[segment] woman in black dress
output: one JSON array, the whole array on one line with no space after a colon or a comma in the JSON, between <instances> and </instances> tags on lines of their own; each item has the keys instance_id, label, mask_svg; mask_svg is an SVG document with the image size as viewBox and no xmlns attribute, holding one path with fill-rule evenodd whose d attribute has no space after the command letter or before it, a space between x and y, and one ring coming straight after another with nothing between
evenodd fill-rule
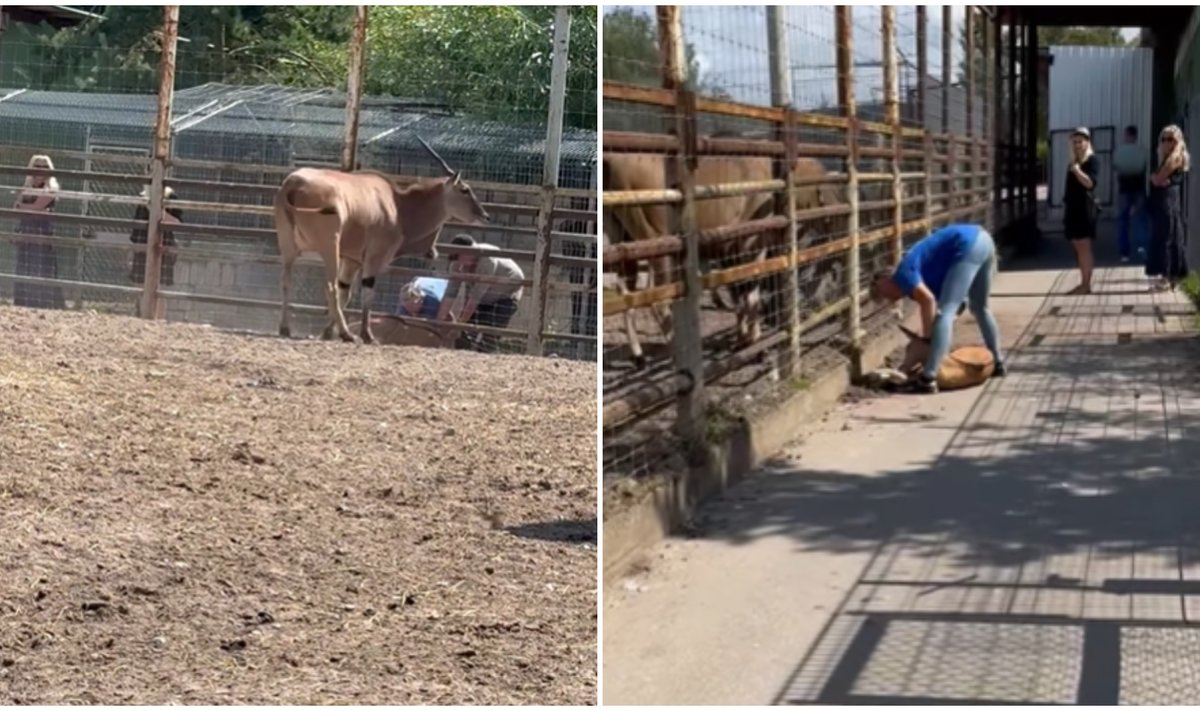
<instances>
[{"instance_id":1,"label":"woman in black dress","mask_svg":"<svg viewBox=\"0 0 1200 711\"><path fill-rule=\"evenodd\" d=\"M1072 161L1068 168L1064 193L1064 234L1074 247L1081 276L1081 283L1068 293L1075 295L1091 294L1091 282L1094 266L1093 243L1096 237L1096 225L1098 217L1098 207L1093 196L1099 168L1090 143L1090 131L1082 126L1073 132L1071 138Z\"/></svg>"},{"instance_id":2,"label":"woman in black dress","mask_svg":"<svg viewBox=\"0 0 1200 711\"><path fill-rule=\"evenodd\" d=\"M1188 273L1187 253L1187 232L1182 213L1181 183L1190 166L1190 158L1180 128L1170 124L1160 132L1158 150L1159 168L1151 178L1150 207L1152 231L1145 273L1154 280L1151 291L1174 290Z\"/></svg>"}]
</instances>

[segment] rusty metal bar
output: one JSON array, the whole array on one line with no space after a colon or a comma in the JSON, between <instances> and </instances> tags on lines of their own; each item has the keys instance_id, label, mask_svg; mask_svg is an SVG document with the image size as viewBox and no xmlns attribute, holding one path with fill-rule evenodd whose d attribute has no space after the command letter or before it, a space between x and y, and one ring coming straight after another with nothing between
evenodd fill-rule
<instances>
[{"instance_id":1,"label":"rusty metal bar","mask_svg":"<svg viewBox=\"0 0 1200 711\"><path fill-rule=\"evenodd\" d=\"M702 279L704 288L713 288L744 280L750 277L779 272L786 269L792 269L848 251L855 239L848 236L843 238L800 250L793 264L786 255L705 273ZM682 282L674 282L622 295L604 294L603 312L606 317L616 315L633 308L640 308L676 299L683 294ZM889 226L859 234L857 242L861 247L893 237L894 228ZM955 210L947 210L934 214L934 220L950 222L977 212L982 208L976 204ZM904 234L933 229L930 220L922 218L904 223L900 228ZM620 257L605 254L606 265L611 262L619 261ZM777 230L784 217L766 218L775 221L774 225ZM665 237L655 241L673 239L679 241L679 237ZM628 259L638 258L630 255Z\"/></svg>"},{"instance_id":2,"label":"rusty metal bar","mask_svg":"<svg viewBox=\"0 0 1200 711\"><path fill-rule=\"evenodd\" d=\"M903 233L900 229L903 221L903 186L901 177L902 167L902 135L900 129L899 93L898 80L896 40L896 10L894 6L882 6L881 11L881 28L884 71L885 109L887 120L892 128L892 194L894 203L892 217L893 227L895 231L895 240L892 246L892 265L899 265L903 251Z\"/></svg>"},{"instance_id":3,"label":"rusty metal bar","mask_svg":"<svg viewBox=\"0 0 1200 711\"><path fill-rule=\"evenodd\" d=\"M694 189L697 160L697 142L696 125L697 99L688 82L688 71L679 6L656 6L662 60L664 88L676 94L676 104L672 132L678 141L678 149L668 163L668 172L673 180L666 184L679 190L683 198L676 213L678 232L684 239L684 252L682 261L683 297L672 304L673 352L676 370L691 379L691 387L676 399L677 431L688 444L701 441L705 427L706 398L703 375L703 349L700 305L702 292L699 235L697 229Z\"/></svg>"},{"instance_id":4,"label":"rusty metal bar","mask_svg":"<svg viewBox=\"0 0 1200 711\"><path fill-rule=\"evenodd\" d=\"M918 112L923 130L922 145L922 167L925 177L923 188L924 204L922 213L925 220L931 223L933 199L932 193L933 159L933 133L929 124L927 109L928 105L929 70L928 63L928 16L926 6L920 5L916 7L918 68L919 75L918 84Z\"/></svg>"},{"instance_id":5,"label":"rusty metal bar","mask_svg":"<svg viewBox=\"0 0 1200 711\"><path fill-rule=\"evenodd\" d=\"M1016 161L1017 99L1016 71L1017 63L1017 28L1014 15L1010 11L1008 29L1007 95L1008 113L1008 120L1005 132L1005 148L1004 208L1007 222L1011 223L1014 213L1016 178Z\"/></svg>"},{"instance_id":6,"label":"rusty metal bar","mask_svg":"<svg viewBox=\"0 0 1200 711\"><path fill-rule=\"evenodd\" d=\"M160 75L153 152L151 164L151 180L148 193L149 203L149 216L147 232L147 255L145 266L142 297L139 303L142 318L154 319L160 316L158 291L160 286L162 253L162 236L161 223L163 214L164 184L167 160L170 154L171 132L171 118L174 90L179 16L180 6L164 6L161 39Z\"/></svg>"},{"instance_id":7,"label":"rusty metal bar","mask_svg":"<svg viewBox=\"0 0 1200 711\"><path fill-rule=\"evenodd\" d=\"M965 113L966 119L965 134L970 139L978 139L980 135L976 132L974 118L974 108L976 86L975 35L974 15L975 11L974 6L964 6L964 22L966 61L966 75L965 79L966 99ZM971 166L972 173L977 173L979 169L980 153L978 142L973 140L970 146ZM965 180L965 188L972 191L976 186L974 178L970 177Z\"/></svg>"},{"instance_id":8,"label":"rusty metal bar","mask_svg":"<svg viewBox=\"0 0 1200 711\"><path fill-rule=\"evenodd\" d=\"M1026 208L1024 215L1036 223L1037 205L1037 189L1038 177L1036 168L1037 120L1037 107L1039 79L1037 49L1037 25L1030 23L1027 27L1028 38L1027 47L1027 56L1024 68L1026 87L1026 126L1025 149L1026 180L1025 182Z\"/></svg>"},{"instance_id":9,"label":"rusty metal bar","mask_svg":"<svg viewBox=\"0 0 1200 711\"><path fill-rule=\"evenodd\" d=\"M355 6L355 20L351 38L347 90L347 98L341 161L342 171L353 171L356 167L356 162L364 70L364 60L368 10L368 6Z\"/></svg>"},{"instance_id":10,"label":"rusty metal bar","mask_svg":"<svg viewBox=\"0 0 1200 711\"><path fill-rule=\"evenodd\" d=\"M981 67L983 73L982 82L982 129L984 143L995 138L993 119L993 112L995 104L992 98L992 82L994 78L994 74L991 70L992 41L991 20L984 7L980 6L982 26L983 48ZM996 232L994 209L989 196L989 205L985 218L987 228L992 234ZM980 163L976 165L976 171L981 173L984 148L981 148ZM986 175L980 180L986 185L990 185Z\"/></svg>"},{"instance_id":11,"label":"rusty metal bar","mask_svg":"<svg viewBox=\"0 0 1200 711\"><path fill-rule=\"evenodd\" d=\"M942 9L942 37L941 48L942 52L941 81L942 115L942 132L948 137L947 156L946 161L940 165L941 171L948 175L954 175L956 152L956 142L951 131L951 120L952 58L953 28L952 6L946 4ZM948 190L951 195L961 188L959 180L952 180ZM953 199L947 195L948 207L954 207Z\"/></svg>"},{"instance_id":12,"label":"rusty metal bar","mask_svg":"<svg viewBox=\"0 0 1200 711\"><path fill-rule=\"evenodd\" d=\"M543 333L545 329L551 245L555 197L559 181L560 153L562 141L566 86L566 76L570 31L570 7L561 5L556 8L552 55L551 90L542 183L542 204L537 216L538 235L535 252L533 282L533 312L525 348L529 355L538 356L543 354Z\"/></svg>"},{"instance_id":13,"label":"rusty metal bar","mask_svg":"<svg viewBox=\"0 0 1200 711\"><path fill-rule=\"evenodd\" d=\"M859 239L859 199L858 162L859 157L856 101L854 93L853 56L852 46L853 28L850 6L835 6L839 113L849 122L846 137L849 154L847 165L848 185L847 192L850 211L848 223L848 231L851 242L847 260L847 275L851 300L848 319L848 328L853 358L857 361L862 348L861 304L857 296L861 281Z\"/></svg>"},{"instance_id":14,"label":"rusty metal bar","mask_svg":"<svg viewBox=\"0 0 1200 711\"><path fill-rule=\"evenodd\" d=\"M771 65L771 84L772 104L781 110L784 120L777 125L777 138L785 145L785 156L783 162L775 162L775 176L784 183L784 192L775 196L775 212L786 216L785 236L789 263L794 265L799 249L794 169L797 156L797 134L793 121L791 79L788 44L784 18L785 7L767 6L768 51ZM787 346L780 370L783 377L790 377L799 371L801 359L798 271L794 268L788 268L783 281L784 296L782 306L786 314Z\"/></svg>"}]
</instances>

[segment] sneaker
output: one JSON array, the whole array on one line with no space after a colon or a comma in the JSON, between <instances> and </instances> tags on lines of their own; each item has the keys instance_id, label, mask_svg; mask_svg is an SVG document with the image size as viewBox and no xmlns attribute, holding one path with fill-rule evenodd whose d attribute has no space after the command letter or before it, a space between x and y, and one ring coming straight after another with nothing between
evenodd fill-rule
<instances>
[{"instance_id":1,"label":"sneaker","mask_svg":"<svg viewBox=\"0 0 1200 711\"><path fill-rule=\"evenodd\" d=\"M937 394L938 388L936 378L929 378L922 373L916 377L909 380L907 384L907 390L914 393L931 394Z\"/></svg>"}]
</instances>

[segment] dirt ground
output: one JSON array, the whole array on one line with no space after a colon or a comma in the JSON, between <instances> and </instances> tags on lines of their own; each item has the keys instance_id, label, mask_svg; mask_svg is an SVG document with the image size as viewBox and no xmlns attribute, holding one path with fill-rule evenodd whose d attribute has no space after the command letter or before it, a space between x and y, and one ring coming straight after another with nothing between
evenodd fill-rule
<instances>
[{"instance_id":1,"label":"dirt ground","mask_svg":"<svg viewBox=\"0 0 1200 711\"><path fill-rule=\"evenodd\" d=\"M82 313L44 312L0 307L0 702L11 704L595 704L597 650L595 365L558 360L229 335L212 329Z\"/></svg>"}]
</instances>

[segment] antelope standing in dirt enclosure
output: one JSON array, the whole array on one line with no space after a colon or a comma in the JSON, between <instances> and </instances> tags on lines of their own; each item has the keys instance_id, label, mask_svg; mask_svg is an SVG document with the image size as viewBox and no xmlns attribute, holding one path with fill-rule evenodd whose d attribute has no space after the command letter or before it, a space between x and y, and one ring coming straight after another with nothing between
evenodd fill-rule
<instances>
[{"instance_id":1,"label":"antelope standing in dirt enclosure","mask_svg":"<svg viewBox=\"0 0 1200 711\"><path fill-rule=\"evenodd\" d=\"M302 168L287 175L274 198L274 218L282 261L280 336L290 337L290 298L292 271L295 260L305 252L318 252L325 265L325 295L330 319L321 337L331 339L335 332L343 341L357 341L346 324L343 307L349 301L351 284L361 269L361 338L364 343L374 343L370 320L376 278L399 256L420 255L436 259L436 240L444 223L449 219L466 224L484 224L491 219L467 182L442 159L423 139L417 139L441 163L448 176L400 187L382 173L371 171L344 172L324 169Z\"/></svg>"},{"instance_id":2,"label":"antelope standing in dirt enclosure","mask_svg":"<svg viewBox=\"0 0 1200 711\"><path fill-rule=\"evenodd\" d=\"M604 191L663 190L667 155L619 153L606 155L603 160ZM768 192L746 195L696 200L697 229L706 230L768 217L774 214L774 196ZM610 242L649 240L667 234L670 204L617 206L608 209L613 219L604 221ZM703 156L698 159L695 180L696 186L772 180L772 158L764 157ZM701 247L700 258L728 266L741 262L765 260L770 252L778 252L783 243L777 230ZM737 311L739 340L743 346L753 344L760 336L760 289L763 278L750 278L730 285ZM827 184L810 184L797 189L797 211L842 203L844 191ZM676 258L660 257L650 260L651 286L670 283ZM814 158L797 158L792 172L799 179L809 179L826 175L828 171ZM625 310L624 321L635 366L643 367L645 360L634 324L632 310ZM637 263L625 262L617 266L618 290L622 292L636 288ZM663 304L656 304L653 309L666 338L671 338L670 316Z\"/></svg>"}]
</instances>

